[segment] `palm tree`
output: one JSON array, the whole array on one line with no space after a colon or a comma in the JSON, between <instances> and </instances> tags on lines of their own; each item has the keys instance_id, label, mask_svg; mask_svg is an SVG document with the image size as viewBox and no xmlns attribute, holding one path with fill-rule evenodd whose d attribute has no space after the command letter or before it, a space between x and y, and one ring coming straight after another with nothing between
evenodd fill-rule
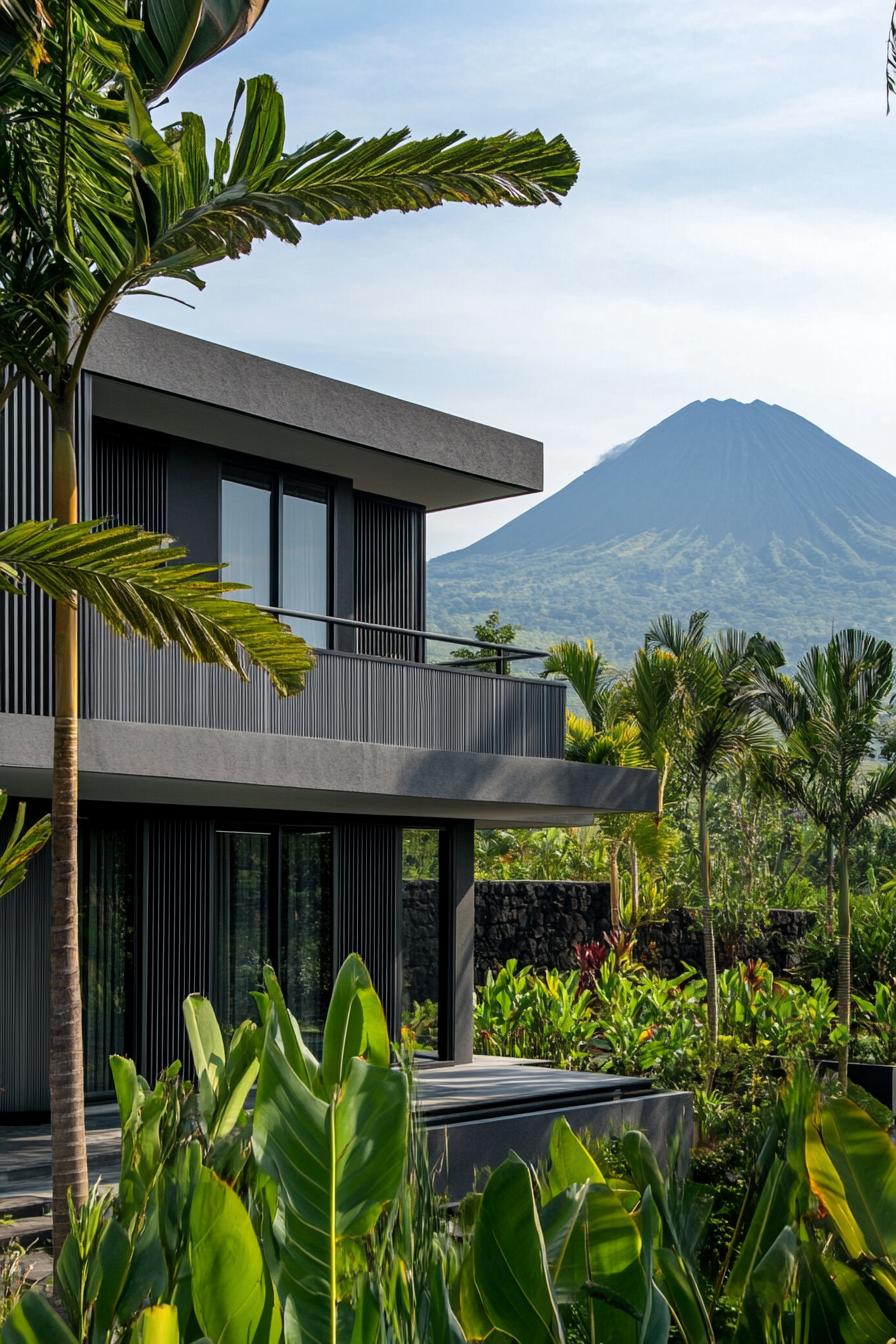
<instances>
[{"instance_id":1,"label":"palm tree","mask_svg":"<svg viewBox=\"0 0 896 1344\"><path fill-rule=\"evenodd\" d=\"M642 752L638 725L627 716L624 683L594 646L592 640L586 639L580 645L574 641L563 641L551 647L545 660L543 676L563 677L572 688L586 712L587 718L567 709L566 755L568 759L587 763L620 766L642 766L648 763ZM601 831L607 842L610 894L610 921L613 931L623 926L619 856L623 846L629 846L634 914L637 906L638 875L637 850L634 841L634 818L626 813L601 817Z\"/></svg>"},{"instance_id":2,"label":"palm tree","mask_svg":"<svg viewBox=\"0 0 896 1344\"><path fill-rule=\"evenodd\" d=\"M78 1206L86 1195L77 931L78 596L94 602L116 628L179 644L186 654L240 666L240 648L269 671L294 666L282 688L297 690L309 661L303 645L279 626L204 586L203 567L164 567L184 554L135 528L97 532L95 523L80 522L73 428L80 376L93 336L121 299L169 278L203 288L198 268L225 258L237 259L268 234L297 245L301 225L368 217L386 210L417 211L451 201L485 205L558 203L576 180L578 159L562 136L547 142L539 132L470 139L457 131L413 142L404 129L364 141L333 132L286 153L284 104L269 75L239 83L231 119L209 162L204 122L191 112L160 133L147 105L164 94L180 75L251 29L264 6L256 0L156 0L0 0L0 410L23 378L30 381L49 407L52 425L52 520L41 534L6 533L0 540L7 589L30 577L54 597L55 699L51 924L51 1104L54 1168L54 1239L57 1249L67 1224L67 1189ZM130 588L118 581L118 546L129 563ZM210 612L207 599L220 600L221 611ZM53 549L64 553L54 569Z\"/></svg>"},{"instance_id":3,"label":"palm tree","mask_svg":"<svg viewBox=\"0 0 896 1344\"><path fill-rule=\"evenodd\" d=\"M675 658L675 735L679 744L677 753L680 769L696 793L698 810L698 841L709 1037L714 1045L718 1039L719 998L712 893L712 863L707 811L707 793L711 781L746 758L771 750L773 739L765 717L744 694L758 668L778 666L784 661L779 648L760 637L728 629L711 641L705 635L707 613L694 612L686 628L669 616L660 617L645 635L646 651L663 651Z\"/></svg>"},{"instance_id":4,"label":"palm tree","mask_svg":"<svg viewBox=\"0 0 896 1344\"><path fill-rule=\"evenodd\" d=\"M800 662L792 679L766 673L757 676L753 699L785 733L771 778L782 793L803 804L835 840L837 858L838 966L838 1060L841 1085L847 1083L852 984L849 846L856 829L872 817L896 813L896 762L869 769L878 737L880 715L892 700L894 685L893 648L889 643L853 628L836 633L826 646L812 647Z\"/></svg>"}]
</instances>

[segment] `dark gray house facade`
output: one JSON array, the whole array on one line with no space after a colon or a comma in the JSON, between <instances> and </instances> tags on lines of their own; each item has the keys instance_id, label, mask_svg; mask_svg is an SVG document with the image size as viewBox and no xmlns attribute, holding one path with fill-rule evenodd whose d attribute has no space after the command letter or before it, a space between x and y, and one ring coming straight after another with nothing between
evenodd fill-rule
<instances>
[{"instance_id":1,"label":"dark gray house facade","mask_svg":"<svg viewBox=\"0 0 896 1344\"><path fill-rule=\"evenodd\" d=\"M439 881L438 920L426 925L431 974L421 1041L439 1059L464 1063L472 1053L473 828L584 822L600 811L653 809L653 772L584 766L563 760L565 688L524 673L506 677L448 660L447 646L425 639L425 533L427 512L540 490L543 452L540 443L118 316L108 322L93 350L78 413L83 515L134 523L176 536L197 560L228 559L232 576L253 586L253 599L280 612L320 651L302 696L280 701L260 676L248 683L115 637L82 612L81 925L88 1094L109 1092L108 1054L131 1053L146 1076L186 1052L179 1005L189 991L209 992L227 1024L245 1017L264 961L275 963L291 1007L312 1037L321 1025L334 968L351 949L365 956L395 1029L414 1011L403 985L402 954L421 927L413 909L414 876ZM19 1115L46 1110L48 858L35 861L25 884L0 903L0 1114ZM43 599L0 597L0 785L37 806L49 796L53 656L50 611ZM25 386L0 420L0 526L49 514L48 425L38 398Z\"/></svg>"}]
</instances>

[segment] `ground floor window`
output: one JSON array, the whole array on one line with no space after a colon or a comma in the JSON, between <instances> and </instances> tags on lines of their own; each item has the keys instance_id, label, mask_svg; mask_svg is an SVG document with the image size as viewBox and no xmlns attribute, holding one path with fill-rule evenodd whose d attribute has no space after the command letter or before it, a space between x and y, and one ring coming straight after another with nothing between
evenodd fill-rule
<instances>
[{"instance_id":1,"label":"ground floor window","mask_svg":"<svg viewBox=\"0 0 896 1344\"><path fill-rule=\"evenodd\" d=\"M79 924L83 1012L85 1091L89 1097L111 1093L113 1085L108 1062L110 1055L129 1053L130 1017L133 989L134 898L133 827L90 824L82 829L80 861Z\"/></svg>"},{"instance_id":2,"label":"ground floor window","mask_svg":"<svg viewBox=\"0 0 896 1344\"><path fill-rule=\"evenodd\" d=\"M418 1051L427 1055L438 1055L439 1041L441 869L442 830L407 828L403 830L401 936L402 993L401 1008L402 1026L414 1032Z\"/></svg>"},{"instance_id":3,"label":"ground floor window","mask_svg":"<svg viewBox=\"0 0 896 1344\"><path fill-rule=\"evenodd\" d=\"M284 828L281 837L280 914L279 926L280 946L279 962L280 978L287 1004L299 1022L303 1035L311 1048L318 1054L322 1043L322 1030L332 986L333 954L333 839L331 829L311 831Z\"/></svg>"},{"instance_id":4,"label":"ground floor window","mask_svg":"<svg viewBox=\"0 0 896 1344\"><path fill-rule=\"evenodd\" d=\"M332 831L275 826L256 831L218 830L216 836L215 889L213 907L213 1001L224 1031L231 1031L245 1018L253 1015L252 992L262 987L262 969L269 961L278 973L288 1006L295 1015L311 1048L318 1048L332 981Z\"/></svg>"}]
</instances>

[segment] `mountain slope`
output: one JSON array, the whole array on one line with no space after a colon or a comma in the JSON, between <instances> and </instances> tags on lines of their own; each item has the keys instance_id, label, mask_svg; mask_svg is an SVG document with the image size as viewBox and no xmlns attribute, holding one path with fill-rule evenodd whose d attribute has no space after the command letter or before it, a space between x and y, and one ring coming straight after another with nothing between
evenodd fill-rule
<instances>
[{"instance_id":1,"label":"mountain slope","mask_svg":"<svg viewBox=\"0 0 896 1344\"><path fill-rule=\"evenodd\" d=\"M896 637L896 478L789 410L764 403L709 400L688 405L631 442L614 449L574 482L470 547L432 560L429 567L429 623L460 634L495 606L530 639L591 636L614 660L627 661L653 617L665 610L683 616L698 606L710 609L713 626L733 624L779 637L792 657L842 624L861 624L884 636Z\"/></svg>"}]
</instances>

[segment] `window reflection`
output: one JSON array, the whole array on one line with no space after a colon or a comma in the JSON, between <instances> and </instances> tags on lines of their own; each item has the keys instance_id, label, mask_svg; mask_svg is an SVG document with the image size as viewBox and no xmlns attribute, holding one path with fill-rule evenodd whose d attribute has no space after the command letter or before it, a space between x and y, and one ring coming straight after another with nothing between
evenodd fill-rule
<instances>
[{"instance_id":1,"label":"window reflection","mask_svg":"<svg viewBox=\"0 0 896 1344\"><path fill-rule=\"evenodd\" d=\"M430 1055L438 1055L440 942L439 933L440 911L440 830L408 828L403 831L402 881L402 1027L414 1033L417 1051Z\"/></svg>"},{"instance_id":2,"label":"window reflection","mask_svg":"<svg viewBox=\"0 0 896 1344\"><path fill-rule=\"evenodd\" d=\"M273 590L271 578L271 492L269 488L226 479L222 483L221 510L221 530L222 560L228 564L223 578L250 585L251 592L237 592L232 596L264 605L272 605Z\"/></svg>"}]
</instances>

